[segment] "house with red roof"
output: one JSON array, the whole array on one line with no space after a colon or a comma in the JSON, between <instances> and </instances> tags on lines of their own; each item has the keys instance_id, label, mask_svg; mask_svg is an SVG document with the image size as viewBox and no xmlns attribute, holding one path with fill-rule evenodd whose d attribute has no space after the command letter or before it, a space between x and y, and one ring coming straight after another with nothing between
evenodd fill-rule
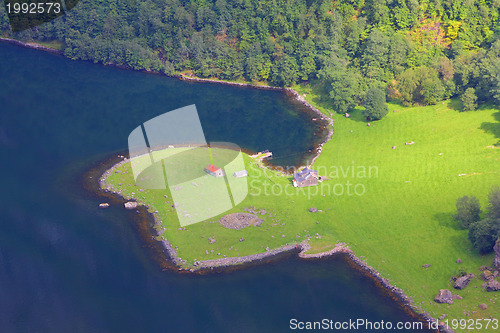
<instances>
[{"instance_id":1,"label":"house with red roof","mask_svg":"<svg viewBox=\"0 0 500 333\"><path fill-rule=\"evenodd\" d=\"M209 174L215 177L220 177L224 176L224 173L222 169L211 164L210 164L203 170Z\"/></svg>"}]
</instances>

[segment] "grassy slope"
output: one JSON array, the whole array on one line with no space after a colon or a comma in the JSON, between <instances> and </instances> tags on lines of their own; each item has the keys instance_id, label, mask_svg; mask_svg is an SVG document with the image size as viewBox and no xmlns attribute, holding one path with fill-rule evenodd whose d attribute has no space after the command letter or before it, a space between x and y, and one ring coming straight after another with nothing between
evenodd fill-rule
<instances>
[{"instance_id":1,"label":"grassy slope","mask_svg":"<svg viewBox=\"0 0 500 333\"><path fill-rule=\"evenodd\" d=\"M465 195L475 195L486 206L488 191L493 184L500 184L500 147L495 147L500 137L500 112L496 109L482 109L475 112L461 113L452 109L449 101L435 106L406 108L390 104L390 113L382 121L373 122L369 128L358 111L352 119L335 116L335 134L332 141L327 144L322 155L316 162L316 166L349 165L354 161L356 165L377 165L379 170L379 177L375 179L354 179L353 183L366 183L366 194L360 197L338 197L333 200L325 200L325 205L333 201L335 208L329 217L329 223L338 238L348 242L352 249L396 285L404 290L425 309L438 316L444 313L460 318L465 318L463 311L468 311L473 318L492 315L495 319L500 317L500 305L495 304L496 294L481 292L481 281L476 280L466 290L456 292L465 298L452 305L439 305L431 301L440 288L451 288L447 281L460 267L479 276L479 265L492 265L493 255L479 256L467 239L467 231L458 229L452 218L457 197ZM308 93L307 99L320 105L318 96L309 89L300 86L301 93ZM478 310L477 305L483 302L489 306L486 311ZM428 270L422 268L422 264L432 264ZM464 261L460 264L455 263L458 258ZM404 145L413 140L415 145Z\"/></svg>"},{"instance_id":2,"label":"grassy slope","mask_svg":"<svg viewBox=\"0 0 500 333\"><path fill-rule=\"evenodd\" d=\"M233 212L252 205L266 211L264 225L240 230L228 230L219 225L216 218L189 226L184 230L178 230L179 224L172 208L168 191L150 190L139 192L137 187L125 185L133 183L130 173L112 174L108 180L112 184L124 183L120 187L126 196L136 197L154 206L167 229L165 235L178 249L179 256L188 261L220 258L224 256L246 255L302 240L310 234L314 252L327 250L338 241L346 242L362 259L377 269L395 285L403 289L424 309L437 317L446 312L450 318L467 318L462 311L469 311L472 318L492 316L499 317L500 309L494 294L482 292L477 278L466 290L456 292L465 298L450 306L437 304L431 301L440 288L450 288L449 279L460 267L479 276L479 266L492 264L493 255L480 256L471 248L466 231L458 229L452 218L455 200L462 195L476 195L485 206L491 185L500 183L500 150L492 146L500 139L499 110L483 109L476 112L461 113L454 110L447 104L409 109L390 104L390 114L381 121L372 123L369 128L358 111L350 120L336 115L334 137L325 147L315 166L323 176L330 176L330 180L317 187L304 190L291 188L289 178L258 168L250 158L246 157L247 168L250 172L250 195ZM374 166L378 168L378 177L334 176L332 166L347 168L354 165L356 168ZM344 184L348 181L365 186L366 192L363 196L334 195L332 189L335 184ZM321 109L316 96L309 88L295 87L302 93L308 92L308 99ZM312 205L323 211L315 214L306 212ZM487 303L487 311L477 310L478 303ZM213 244L208 244L208 237L214 237L218 240ZM432 264L429 269L422 268L422 264ZM404 145L408 141L414 141L415 145ZM274 196L271 189L272 184L277 192ZM121 169L126 170L130 167L126 163ZM463 260L462 264L455 263L458 258Z\"/></svg>"}]
</instances>

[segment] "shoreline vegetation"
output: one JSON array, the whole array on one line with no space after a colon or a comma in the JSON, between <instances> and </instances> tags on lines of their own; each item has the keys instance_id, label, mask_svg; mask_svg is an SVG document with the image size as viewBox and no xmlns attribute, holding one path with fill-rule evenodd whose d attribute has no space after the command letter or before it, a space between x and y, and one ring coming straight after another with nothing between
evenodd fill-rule
<instances>
[{"instance_id":1,"label":"shoreline vegetation","mask_svg":"<svg viewBox=\"0 0 500 333\"><path fill-rule=\"evenodd\" d=\"M228 268L233 268L235 264L242 266L261 260L271 258L281 254L299 250L298 256L303 259L318 259L336 255L345 254L356 268L361 270L380 284L381 287L390 294L394 295L401 304L409 309L412 315L419 320L429 322L437 320L427 312L416 306L413 300L401 289L393 285L375 269L362 260L346 245L342 243L336 244L334 248L324 252L310 254L306 253L309 249L309 244L306 242L286 246L259 254L240 257L209 260L207 264L187 269L183 269L177 264L179 259L176 255L176 251L166 239L159 242L163 244L166 254L176 266L179 271L195 273L204 271L201 269ZM306 99L295 90L291 88L284 88L243 83L192 77L181 74L173 76L185 81L214 83L254 88L259 89L266 89L279 90L291 95L298 101L323 118L329 121L329 132L327 138L320 147L319 151L312 160L312 165L320 155L322 145L330 140L333 134L333 118L329 117L306 101ZM58 50L35 43L29 43L7 38L0 37L0 40L6 42L25 47L37 49L63 55L62 51ZM99 186L98 195L111 195L120 201L127 200L117 193L107 192ZM443 332L453 332L450 327L445 327L441 322L438 329ZM102 176L109 172L125 161L122 161L106 171ZM155 220L156 218L154 213L148 212ZM121 68L125 67L110 64L106 64ZM151 232L156 232L151 224Z\"/></svg>"},{"instance_id":2,"label":"shoreline vegetation","mask_svg":"<svg viewBox=\"0 0 500 333\"><path fill-rule=\"evenodd\" d=\"M59 50L45 46L35 42L25 42L14 39L2 37L0 35L0 41L8 43L19 46L36 49L57 54L63 55L63 51Z\"/></svg>"}]
</instances>

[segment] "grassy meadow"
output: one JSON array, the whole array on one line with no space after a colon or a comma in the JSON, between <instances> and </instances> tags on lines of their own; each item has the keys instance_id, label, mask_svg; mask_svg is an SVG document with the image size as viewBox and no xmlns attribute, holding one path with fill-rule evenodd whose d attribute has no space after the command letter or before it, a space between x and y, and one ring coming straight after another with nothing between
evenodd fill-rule
<instances>
[{"instance_id":1,"label":"grassy meadow","mask_svg":"<svg viewBox=\"0 0 500 333\"><path fill-rule=\"evenodd\" d=\"M336 114L333 139L325 144L321 155L314 164L320 175L329 179L316 187L296 189L291 184L291 177L259 166L258 162L245 155L244 159L248 172L249 194L244 201L225 214L253 207L264 221L260 227L249 227L239 230L226 229L217 222L220 216L181 228L176 215L169 190L144 190L134 185L129 163L125 163L107 177L106 183L125 197L134 198L148 205L162 222L163 235L177 248L178 254L189 266L195 261L253 254L308 239L312 246L311 253L330 250L335 243L344 242L362 259L375 268L394 285L402 289L424 310L436 317L446 313L449 319L500 318L500 304L496 302L497 294L482 292L480 278L475 278L467 288L456 292L448 280L461 269L473 273L478 277L480 265L492 265L493 255L480 256L467 239L467 230L461 230L453 219L456 199L464 195L476 195L485 209L488 193L492 185L500 185L500 110L493 108L482 108L474 112L458 112L454 100L432 106L422 107L405 107L391 103L389 113L383 120L368 124L358 109L348 119ZM327 114L329 110L310 86L296 86L297 90L311 103ZM432 298L444 287L464 297L451 305L435 303ZM478 310L479 303L487 303L488 310ZM319 210L316 214L307 211L314 206ZM211 237L217 239L213 244L208 243ZM430 264L430 268L422 268L423 264Z\"/></svg>"},{"instance_id":2,"label":"grassy meadow","mask_svg":"<svg viewBox=\"0 0 500 333\"><path fill-rule=\"evenodd\" d=\"M341 196L333 198L334 206L328 218L332 237L346 241L354 252L413 298L416 304L437 317L446 313L451 318L463 318L500 317L500 306L496 302L496 294L483 292L481 288L482 280L474 279L468 287L461 291L454 290L449 282L450 277L460 270L480 275L479 266L484 265L492 266L493 254L480 256L467 239L467 230L461 230L453 219L456 199L464 195L475 195L481 202L484 210L487 203L487 196L491 186L500 184L500 110L493 108L481 108L474 112L458 112L457 101L449 101L432 106L408 108L390 104L389 113L382 121L368 123L358 110L348 119L335 114L335 133L332 140L326 144L323 152L314 166L345 165L378 166L378 177L369 179L351 177L353 183L365 183L367 193L358 197ZM464 297L451 305L436 304L432 301L438 290L447 288ZM327 109L312 89L298 88L301 94L307 93L307 99L328 114ZM488 309L483 311L478 309L478 303L487 303ZM325 206L333 201L323 199ZM425 264L432 264L428 269L421 267ZM457 264L457 259L461 259L463 263Z\"/></svg>"}]
</instances>

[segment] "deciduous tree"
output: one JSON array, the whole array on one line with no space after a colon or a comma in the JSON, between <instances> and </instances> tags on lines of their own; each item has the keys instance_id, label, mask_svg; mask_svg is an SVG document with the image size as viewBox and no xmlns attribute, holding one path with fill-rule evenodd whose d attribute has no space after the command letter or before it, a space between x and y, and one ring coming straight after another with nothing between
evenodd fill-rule
<instances>
[{"instance_id":1,"label":"deciduous tree","mask_svg":"<svg viewBox=\"0 0 500 333\"><path fill-rule=\"evenodd\" d=\"M458 199L456 203L457 213L452 217L459 222L461 227L465 229L469 228L471 224L480 220L480 216L481 210L480 204L477 198L473 196L465 196Z\"/></svg>"},{"instance_id":2,"label":"deciduous tree","mask_svg":"<svg viewBox=\"0 0 500 333\"><path fill-rule=\"evenodd\" d=\"M492 251L494 245L499 236L500 230L500 219L488 218L481 221L474 223L470 226L468 237L471 242L475 248L479 250L480 253L484 254Z\"/></svg>"},{"instance_id":3,"label":"deciduous tree","mask_svg":"<svg viewBox=\"0 0 500 333\"><path fill-rule=\"evenodd\" d=\"M380 89L376 88L371 88L366 94L363 100L363 105L365 109L364 113L371 119L375 120L379 120L386 116L388 112L388 108L386 102L386 97L385 92Z\"/></svg>"}]
</instances>

